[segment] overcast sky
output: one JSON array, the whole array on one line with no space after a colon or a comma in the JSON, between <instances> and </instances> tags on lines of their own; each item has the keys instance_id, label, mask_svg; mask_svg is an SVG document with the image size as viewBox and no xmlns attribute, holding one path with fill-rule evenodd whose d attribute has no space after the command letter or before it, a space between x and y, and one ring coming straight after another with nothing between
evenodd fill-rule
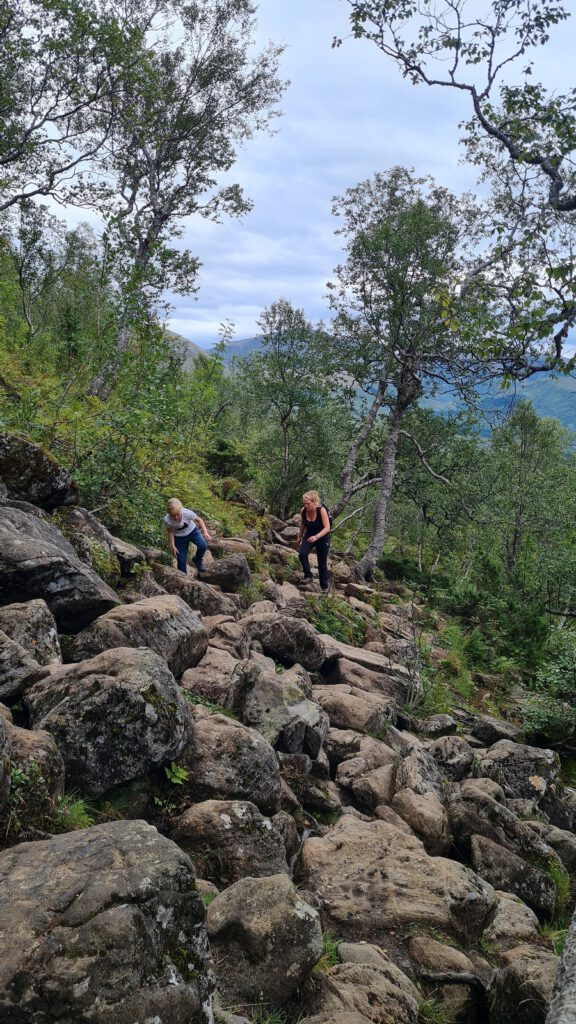
<instances>
[{"instance_id":1,"label":"overcast sky","mask_svg":"<svg viewBox=\"0 0 576 1024\"><path fill-rule=\"evenodd\" d=\"M343 0L259 0L258 39L284 43L287 48L282 61L282 76L292 81L282 101L283 114L274 137L261 136L249 143L239 156L233 176L254 202L254 210L240 221L230 219L217 226L197 218L187 220L183 242L202 262L197 299L171 296L174 310L169 322L172 329L206 348L217 339L219 323L233 320L237 339L258 334L257 321L264 308L280 297L288 299L314 321L326 317L325 286L341 256L341 240L333 234L337 222L331 213L331 199L360 181L397 164L414 167L418 174L432 174L440 183L458 191L475 187L475 170L459 163L458 123L470 114L466 98L453 91L411 86L374 45L349 38L337 49L330 48L333 36L348 36L347 7ZM576 32L573 18L554 33L551 41L538 58L538 77L562 90L572 86Z\"/></svg>"}]
</instances>

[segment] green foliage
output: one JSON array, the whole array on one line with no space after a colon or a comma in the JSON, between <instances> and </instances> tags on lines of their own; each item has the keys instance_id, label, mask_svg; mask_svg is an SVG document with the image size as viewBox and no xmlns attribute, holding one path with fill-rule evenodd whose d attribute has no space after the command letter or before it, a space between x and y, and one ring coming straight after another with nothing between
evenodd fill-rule
<instances>
[{"instance_id":1,"label":"green foliage","mask_svg":"<svg viewBox=\"0 0 576 1024\"><path fill-rule=\"evenodd\" d=\"M24 765L9 764L10 791L3 815L5 838L11 840L24 832L32 831L36 829L47 830L50 822L51 799L49 781L46 777L43 766L38 762L33 760Z\"/></svg>"},{"instance_id":2,"label":"green foliage","mask_svg":"<svg viewBox=\"0 0 576 1024\"><path fill-rule=\"evenodd\" d=\"M172 761L169 766L165 766L164 770L167 778L173 785L183 785L189 776L188 770Z\"/></svg>"},{"instance_id":3,"label":"green foliage","mask_svg":"<svg viewBox=\"0 0 576 1024\"><path fill-rule=\"evenodd\" d=\"M564 949L568 929L567 925L559 926L558 921L539 925L539 931L541 935L546 941L556 956L561 956Z\"/></svg>"},{"instance_id":4,"label":"green foliage","mask_svg":"<svg viewBox=\"0 0 576 1024\"><path fill-rule=\"evenodd\" d=\"M94 824L95 820L94 812L90 805L76 792L74 791L61 797L57 800L55 808L51 818L51 832L66 832L78 830L90 827Z\"/></svg>"},{"instance_id":5,"label":"green foliage","mask_svg":"<svg viewBox=\"0 0 576 1024\"><path fill-rule=\"evenodd\" d=\"M576 697L576 630L565 627L552 629L545 651L546 660L531 682L530 689L524 688L521 695L520 704L523 736L528 740L540 739L554 745L569 744L576 735L576 713L574 709Z\"/></svg>"},{"instance_id":6,"label":"green foliage","mask_svg":"<svg viewBox=\"0 0 576 1024\"><path fill-rule=\"evenodd\" d=\"M418 1020L419 1024L456 1024L458 1016L457 1010L444 1002L440 999L434 996L428 996L420 1002L418 1009Z\"/></svg>"},{"instance_id":7,"label":"green foliage","mask_svg":"<svg viewBox=\"0 0 576 1024\"><path fill-rule=\"evenodd\" d=\"M361 647L365 641L366 631L366 626L362 617L349 606L347 602L340 598L331 596L323 597L310 595L306 597L308 616L311 623L319 632L329 634L339 641L356 646Z\"/></svg>"},{"instance_id":8,"label":"green foliage","mask_svg":"<svg viewBox=\"0 0 576 1024\"><path fill-rule=\"evenodd\" d=\"M182 693L185 699L192 705L198 705L205 708L214 713L218 713L230 718L235 719L238 717L232 709L216 704L199 695L195 694L184 688L182 688Z\"/></svg>"},{"instance_id":9,"label":"green foliage","mask_svg":"<svg viewBox=\"0 0 576 1024\"><path fill-rule=\"evenodd\" d=\"M217 893L205 892L200 894L201 899L205 907L209 906L217 896Z\"/></svg>"}]
</instances>

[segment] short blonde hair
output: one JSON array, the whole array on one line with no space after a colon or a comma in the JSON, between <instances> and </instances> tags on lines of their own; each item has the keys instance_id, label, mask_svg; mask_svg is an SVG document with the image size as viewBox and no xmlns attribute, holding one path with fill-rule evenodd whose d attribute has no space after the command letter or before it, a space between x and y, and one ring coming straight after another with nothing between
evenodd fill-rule
<instances>
[{"instance_id":1,"label":"short blonde hair","mask_svg":"<svg viewBox=\"0 0 576 1024\"><path fill-rule=\"evenodd\" d=\"M169 512L176 511L183 508L182 502L176 498L170 498L167 504L167 511Z\"/></svg>"},{"instance_id":2,"label":"short blonde hair","mask_svg":"<svg viewBox=\"0 0 576 1024\"><path fill-rule=\"evenodd\" d=\"M303 494L303 500L308 499L312 501L317 504L321 503L320 502L320 497L318 493L314 490L310 490Z\"/></svg>"}]
</instances>

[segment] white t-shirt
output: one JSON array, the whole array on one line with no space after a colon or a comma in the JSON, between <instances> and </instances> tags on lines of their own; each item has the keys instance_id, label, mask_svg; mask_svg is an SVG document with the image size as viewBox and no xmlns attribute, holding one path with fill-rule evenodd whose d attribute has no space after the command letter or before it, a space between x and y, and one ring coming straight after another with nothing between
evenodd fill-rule
<instances>
[{"instance_id":1,"label":"white t-shirt","mask_svg":"<svg viewBox=\"0 0 576 1024\"><path fill-rule=\"evenodd\" d=\"M191 510L183 507L180 519L173 518L170 514L165 515L163 520L166 526L174 531L175 536L180 537L188 536L196 527L195 522L198 516Z\"/></svg>"}]
</instances>

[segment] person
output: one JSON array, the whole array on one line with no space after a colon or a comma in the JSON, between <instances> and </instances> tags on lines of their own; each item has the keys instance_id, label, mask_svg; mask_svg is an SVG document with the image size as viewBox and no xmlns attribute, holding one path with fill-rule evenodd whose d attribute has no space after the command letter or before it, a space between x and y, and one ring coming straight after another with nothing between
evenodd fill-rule
<instances>
[{"instance_id":1,"label":"person","mask_svg":"<svg viewBox=\"0 0 576 1024\"><path fill-rule=\"evenodd\" d=\"M187 556L190 542L197 546L193 562L199 574L203 572L203 558L211 537L202 518L190 509L184 507L181 501L176 498L171 498L167 504L167 513L164 517L164 522L167 528L170 545L173 553L177 560L177 567L182 573L187 573Z\"/></svg>"},{"instance_id":2,"label":"person","mask_svg":"<svg viewBox=\"0 0 576 1024\"><path fill-rule=\"evenodd\" d=\"M309 554L314 549L317 557L320 586L323 593L328 591L329 584L328 565L327 565L331 527L327 510L320 502L320 498L317 492L312 490L307 492L303 495L303 506L301 510L301 519L298 538L298 553L303 570L305 583L313 580L309 559Z\"/></svg>"}]
</instances>

